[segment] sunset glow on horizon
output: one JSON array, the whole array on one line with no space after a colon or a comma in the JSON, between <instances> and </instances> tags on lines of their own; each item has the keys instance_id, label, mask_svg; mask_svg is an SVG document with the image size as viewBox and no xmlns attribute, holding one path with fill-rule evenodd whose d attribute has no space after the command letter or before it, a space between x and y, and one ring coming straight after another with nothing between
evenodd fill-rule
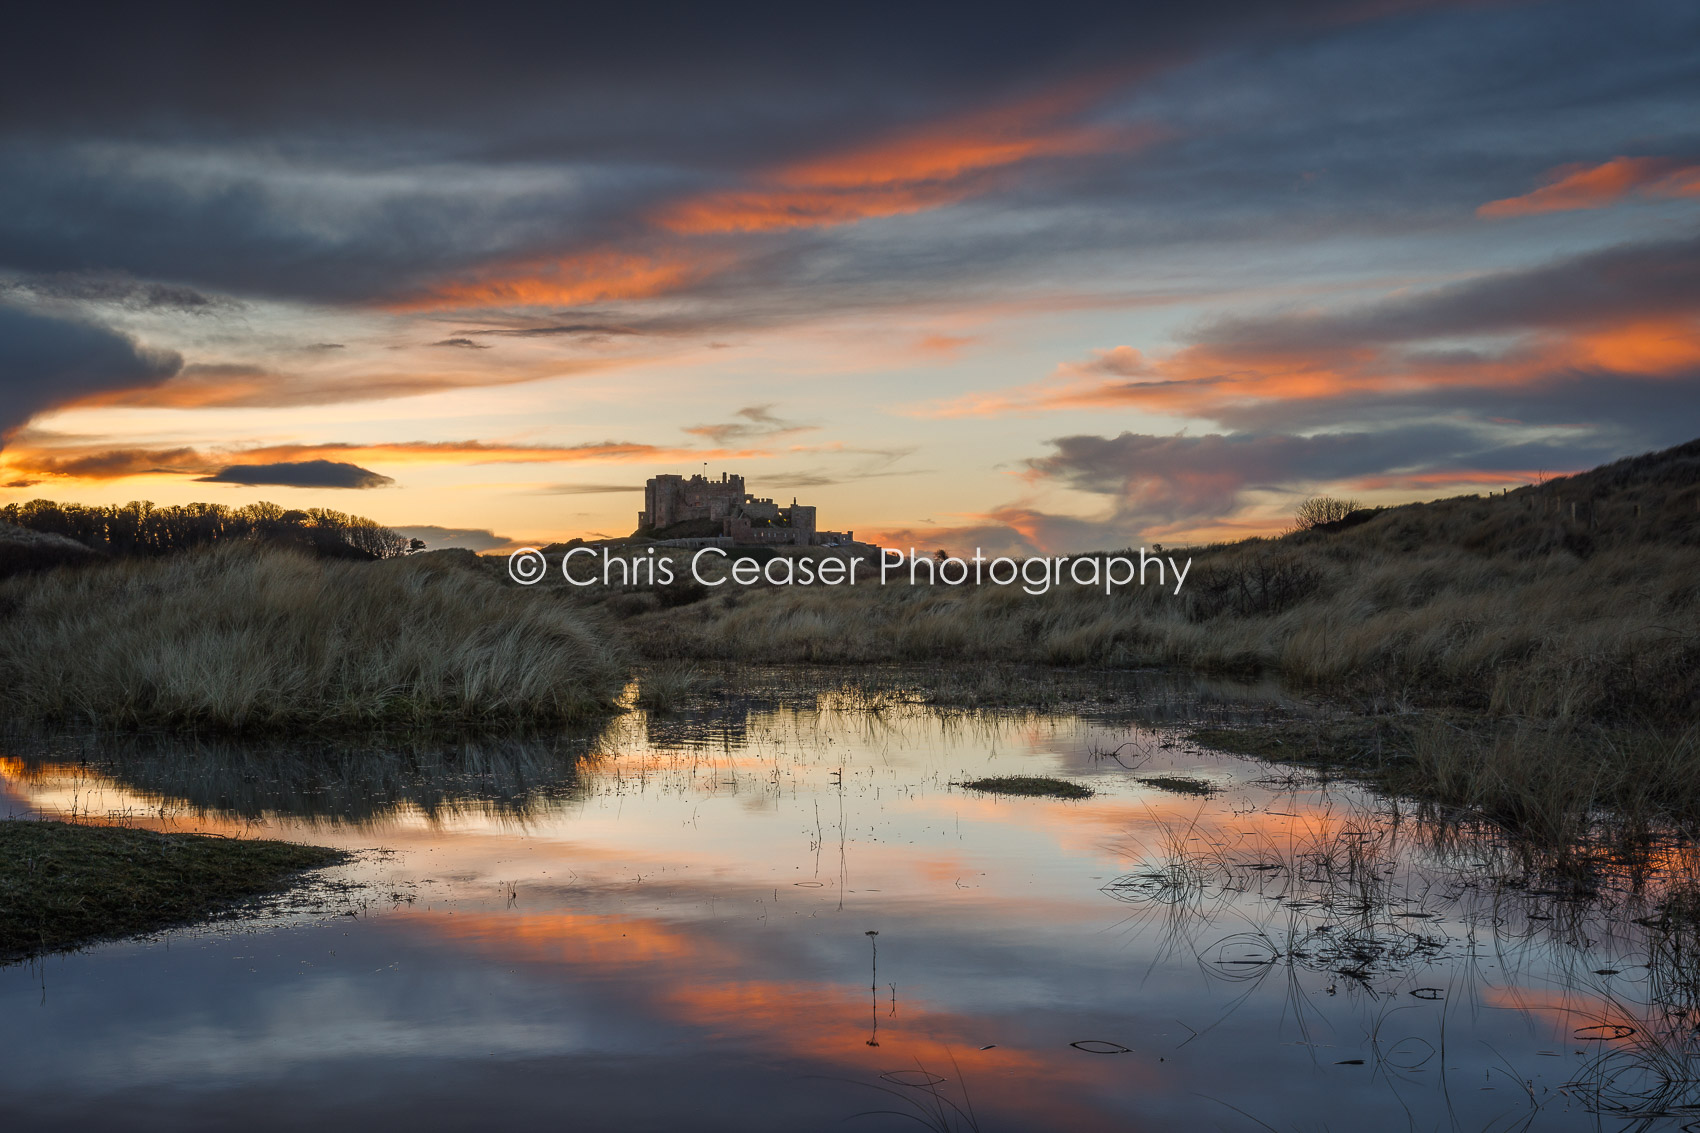
<instances>
[{"instance_id":1,"label":"sunset glow on horizon","mask_svg":"<svg viewBox=\"0 0 1700 1133\"><path fill-rule=\"evenodd\" d=\"M355 18L323 38L315 26L232 19L196 32L197 72L171 19L123 15L102 49L64 54L46 27L35 57L0 80L0 502L254 502L337 508L475 551L632 532L645 478L665 472L742 473L754 494L817 505L822 527L893 545L1052 553L1276 533L1304 497L1329 493L1381 504L1498 489L1680 443L1700 432L1700 15L1670 3L1311 3L1051 18L1032 27L880 13L752 30L700 16L562 15L525 30Z\"/></svg>"}]
</instances>

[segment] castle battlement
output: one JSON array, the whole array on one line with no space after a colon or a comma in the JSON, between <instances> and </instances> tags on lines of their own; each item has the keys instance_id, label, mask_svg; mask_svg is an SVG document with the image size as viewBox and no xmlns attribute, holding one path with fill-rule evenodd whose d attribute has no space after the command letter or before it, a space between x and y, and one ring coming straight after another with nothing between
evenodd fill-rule
<instances>
[{"instance_id":1,"label":"castle battlement","mask_svg":"<svg viewBox=\"0 0 1700 1133\"><path fill-rule=\"evenodd\" d=\"M816 507L794 503L781 507L771 498L754 496L746 492L743 476L723 473L717 480L697 473L687 477L667 473L646 481L644 507L638 517L638 534L666 537L667 530L685 525L692 529L688 537L729 537L734 545L806 546L848 544L854 541L852 532L823 532L817 529ZM718 531L707 530L717 524Z\"/></svg>"}]
</instances>

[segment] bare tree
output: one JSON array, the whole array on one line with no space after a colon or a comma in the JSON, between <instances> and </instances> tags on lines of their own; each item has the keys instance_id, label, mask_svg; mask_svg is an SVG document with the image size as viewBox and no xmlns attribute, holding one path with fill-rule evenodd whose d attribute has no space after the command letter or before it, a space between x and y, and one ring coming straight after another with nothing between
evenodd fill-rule
<instances>
[{"instance_id":1,"label":"bare tree","mask_svg":"<svg viewBox=\"0 0 1700 1133\"><path fill-rule=\"evenodd\" d=\"M1353 512L1361 509L1362 505L1359 501L1322 496L1309 498L1300 503L1294 513L1296 530L1307 530L1344 519Z\"/></svg>"}]
</instances>

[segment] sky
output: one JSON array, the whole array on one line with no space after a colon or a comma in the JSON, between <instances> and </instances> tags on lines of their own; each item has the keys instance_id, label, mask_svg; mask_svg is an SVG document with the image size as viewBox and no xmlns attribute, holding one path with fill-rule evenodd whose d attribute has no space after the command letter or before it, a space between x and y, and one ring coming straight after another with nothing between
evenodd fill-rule
<instances>
[{"instance_id":1,"label":"sky","mask_svg":"<svg viewBox=\"0 0 1700 1133\"><path fill-rule=\"evenodd\" d=\"M478 7L476 18L418 10L135 6L97 21L41 4L14 20L12 58L0 72L0 501L332 506L447 544L483 550L632 532L649 475L740 472L754 494L817 505L820 525L888 546L1047 553L1219 540L1280 531L1301 499L1322 493L1382 504L1498 490L1700 437L1700 8L1690 3L1447 3L1418 0L1291 0L1187 5L904 6Z\"/></svg>"}]
</instances>

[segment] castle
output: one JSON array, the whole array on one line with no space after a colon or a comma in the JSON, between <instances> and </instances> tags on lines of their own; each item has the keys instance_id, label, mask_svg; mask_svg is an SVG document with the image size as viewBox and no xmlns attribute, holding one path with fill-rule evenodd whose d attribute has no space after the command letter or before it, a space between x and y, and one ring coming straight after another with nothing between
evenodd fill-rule
<instances>
[{"instance_id":1,"label":"castle","mask_svg":"<svg viewBox=\"0 0 1700 1133\"><path fill-rule=\"evenodd\" d=\"M685 477L669 474L650 478L645 484L645 506L638 516L638 532L666 542L747 546L836 546L854 543L853 532L818 531L815 507L796 503L780 507L772 499L749 496L742 476L723 473L717 481L700 474Z\"/></svg>"}]
</instances>

